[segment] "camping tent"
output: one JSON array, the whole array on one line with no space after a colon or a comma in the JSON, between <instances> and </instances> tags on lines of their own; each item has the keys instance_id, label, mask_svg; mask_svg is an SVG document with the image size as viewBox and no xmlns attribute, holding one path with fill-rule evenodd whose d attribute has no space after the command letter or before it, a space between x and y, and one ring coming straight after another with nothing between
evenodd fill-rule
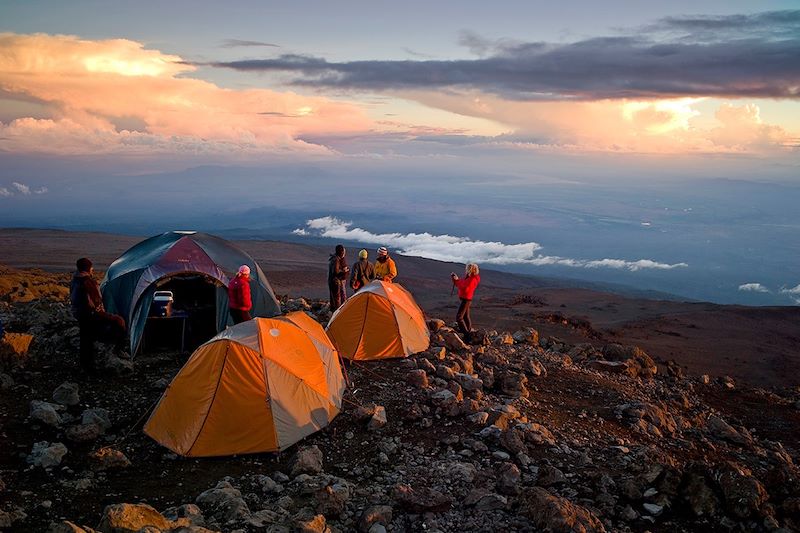
<instances>
[{"instance_id":1,"label":"camping tent","mask_svg":"<svg viewBox=\"0 0 800 533\"><path fill-rule=\"evenodd\" d=\"M339 413L345 385L337 353L321 326L303 312L295 312L282 317L269 319L259 318L233 326L198 348L170 384L144 428L145 433L170 450L185 456L215 456L276 451L282 450L327 425Z\"/></svg>"},{"instance_id":2,"label":"camping tent","mask_svg":"<svg viewBox=\"0 0 800 533\"><path fill-rule=\"evenodd\" d=\"M397 283L373 281L350 297L333 315L327 327L327 333L343 357L354 360L368 360L407 356L426 350L429 345L429 333L423 314L410 293Z\"/></svg>"},{"instance_id":3,"label":"camping tent","mask_svg":"<svg viewBox=\"0 0 800 533\"><path fill-rule=\"evenodd\" d=\"M171 231L147 239L133 246L111 264L101 285L105 308L108 312L121 315L126 321L130 335L131 355L138 349L154 294L158 287L172 278L189 274L198 274L215 286L215 332L222 331L229 323L227 285L240 266L246 263L251 269L251 292L253 303L251 314L255 316L268 317L280 314L280 306L263 272L252 257L226 240L207 234L190 231Z\"/></svg>"}]
</instances>

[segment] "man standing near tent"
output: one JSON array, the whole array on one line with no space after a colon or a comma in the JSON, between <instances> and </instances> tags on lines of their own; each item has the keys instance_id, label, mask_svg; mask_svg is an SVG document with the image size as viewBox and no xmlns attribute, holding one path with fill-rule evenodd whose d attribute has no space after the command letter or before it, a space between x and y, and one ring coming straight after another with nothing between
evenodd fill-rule
<instances>
[{"instance_id":1,"label":"man standing near tent","mask_svg":"<svg viewBox=\"0 0 800 533\"><path fill-rule=\"evenodd\" d=\"M368 254L367 250L363 249L359 252L359 260L353 266L350 281L350 285L353 291L357 291L373 280L375 279L374 268L372 264L368 260Z\"/></svg>"},{"instance_id":2,"label":"man standing near tent","mask_svg":"<svg viewBox=\"0 0 800 533\"><path fill-rule=\"evenodd\" d=\"M330 294L330 309L332 313L342 305L346 299L345 286L347 275L350 270L345 259L346 251L343 245L339 244L335 247L335 253L330 256L329 261L328 282Z\"/></svg>"},{"instance_id":3,"label":"man standing near tent","mask_svg":"<svg viewBox=\"0 0 800 533\"><path fill-rule=\"evenodd\" d=\"M126 329L124 318L105 312L98 284L93 277L93 264L88 258L80 258L76 264L77 270L73 276L70 288L71 309L74 317L78 320L80 341L79 354L80 367L86 375L96 375L94 343L96 339L107 340L115 343L115 348L118 352L122 350Z\"/></svg>"},{"instance_id":4,"label":"man standing near tent","mask_svg":"<svg viewBox=\"0 0 800 533\"><path fill-rule=\"evenodd\" d=\"M387 247L380 247L377 251L377 258L374 269L375 279L390 282L397 276L397 269L395 263L391 257L390 259Z\"/></svg>"},{"instance_id":5,"label":"man standing near tent","mask_svg":"<svg viewBox=\"0 0 800 533\"><path fill-rule=\"evenodd\" d=\"M228 288L229 310L235 325L245 321L251 320L250 311L252 307L250 284L250 268L246 265L241 265L234 279L230 282Z\"/></svg>"}]
</instances>

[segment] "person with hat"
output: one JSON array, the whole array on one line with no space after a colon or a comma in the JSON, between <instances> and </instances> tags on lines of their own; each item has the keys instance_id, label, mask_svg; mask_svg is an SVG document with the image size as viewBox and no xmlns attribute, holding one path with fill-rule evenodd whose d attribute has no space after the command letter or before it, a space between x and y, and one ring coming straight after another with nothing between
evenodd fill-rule
<instances>
[{"instance_id":1,"label":"person with hat","mask_svg":"<svg viewBox=\"0 0 800 533\"><path fill-rule=\"evenodd\" d=\"M330 310L332 313L342 305L346 299L345 288L345 284L350 268L348 267L345 259L346 251L343 245L339 244L335 248L335 253L330 256L329 261L328 282L330 294Z\"/></svg>"},{"instance_id":2,"label":"person with hat","mask_svg":"<svg viewBox=\"0 0 800 533\"><path fill-rule=\"evenodd\" d=\"M376 279L388 282L392 282L397 275L397 269L394 260L389 255L388 249L385 247L380 247L377 251L377 258L374 269L375 279Z\"/></svg>"},{"instance_id":3,"label":"person with hat","mask_svg":"<svg viewBox=\"0 0 800 533\"><path fill-rule=\"evenodd\" d=\"M104 308L102 298L97 281L93 277L93 264L89 258L79 258L76 263L77 270L72 277L70 288L70 298L72 315L78 320L79 330L79 364L84 373L91 376L96 375L95 356L95 349L94 344L96 340L106 340L115 344L115 350L122 353L127 325L121 316L107 313Z\"/></svg>"},{"instance_id":4,"label":"person with hat","mask_svg":"<svg viewBox=\"0 0 800 533\"><path fill-rule=\"evenodd\" d=\"M353 290L357 291L373 280L375 279L374 267L368 260L368 254L367 250L363 249L359 253L359 260L353 265L350 280L350 285Z\"/></svg>"},{"instance_id":5,"label":"person with hat","mask_svg":"<svg viewBox=\"0 0 800 533\"><path fill-rule=\"evenodd\" d=\"M229 307L230 314L235 325L251 319L250 311L252 307L250 284L250 275L251 271L248 265L241 265L234 279L230 282L228 287Z\"/></svg>"}]
</instances>

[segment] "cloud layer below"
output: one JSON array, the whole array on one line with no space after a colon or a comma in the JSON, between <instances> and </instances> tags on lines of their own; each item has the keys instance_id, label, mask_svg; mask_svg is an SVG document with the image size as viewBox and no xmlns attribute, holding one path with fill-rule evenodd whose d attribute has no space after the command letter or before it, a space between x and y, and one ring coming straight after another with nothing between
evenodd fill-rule
<instances>
[{"instance_id":1,"label":"cloud layer below","mask_svg":"<svg viewBox=\"0 0 800 533\"><path fill-rule=\"evenodd\" d=\"M443 261L449 261L462 263L475 262L480 264L503 265L565 266L579 268L608 268L635 271L647 269L666 270L689 267L687 263L666 264L649 259L629 260L607 258L598 260L576 259L541 254L542 246L535 242L512 244L475 240L465 237L446 235L435 235L428 233L374 233L332 216L307 220L305 227L294 229L293 234L301 236L314 236L353 241L368 244L387 246L405 255L416 256Z\"/></svg>"}]
</instances>

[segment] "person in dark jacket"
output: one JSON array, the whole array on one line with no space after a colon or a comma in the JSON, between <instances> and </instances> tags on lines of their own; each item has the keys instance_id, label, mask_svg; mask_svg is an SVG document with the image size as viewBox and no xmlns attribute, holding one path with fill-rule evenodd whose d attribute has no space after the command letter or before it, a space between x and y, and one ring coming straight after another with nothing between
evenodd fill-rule
<instances>
[{"instance_id":1,"label":"person in dark jacket","mask_svg":"<svg viewBox=\"0 0 800 533\"><path fill-rule=\"evenodd\" d=\"M460 279L455 273L451 273L451 278L458 291L458 295L461 302L456 316L459 329L468 342L471 335L471 325L470 309L474 293L480 282L479 269L478 265L471 263L466 265L464 278Z\"/></svg>"},{"instance_id":2,"label":"person in dark jacket","mask_svg":"<svg viewBox=\"0 0 800 533\"><path fill-rule=\"evenodd\" d=\"M246 265L241 265L234 279L229 284L228 288L229 306L230 313L235 325L251 319L250 311L252 308L252 304L250 286L250 277L251 269Z\"/></svg>"},{"instance_id":3,"label":"person in dark jacket","mask_svg":"<svg viewBox=\"0 0 800 533\"><path fill-rule=\"evenodd\" d=\"M335 253L330 256L329 260L328 283L330 294L330 309L332 313L342 305L346 299L345 286L348 274L350 270L345 259L346 251L343 245L340 244L335 247Z\"/></svg>"},{"instance_id":4,"label":"person in dark jacket","mask_svg":"<svg viewBox=\"0 0 800 533\"><path fill-rule=\"evenodd\" d=\"M368 260L368 254L367 250L363 249L359 253L359 260L353 266L350 279L350 285L353 290L357 291L364 286L375 279L374 267Z\"/></svg>"},{"instance_id":5,"label":"person in dark jacket","mask_svg":"<svg viewBox=\"0 0 800 533\"><path fill-rule=\"evenodd\" d=\"M93 277L93 269L92 262L87 258L80 258L76 264L77 270L72 278L70 290L71 309L74 317L78 320L80 337L79 358L80 367L86 375L96 375L94 342L97 340L113 342L118 353L123 351L126 328L124 319L120 316L107 313L104 308L98 284Z\"/></svg>"}]
</instances>

